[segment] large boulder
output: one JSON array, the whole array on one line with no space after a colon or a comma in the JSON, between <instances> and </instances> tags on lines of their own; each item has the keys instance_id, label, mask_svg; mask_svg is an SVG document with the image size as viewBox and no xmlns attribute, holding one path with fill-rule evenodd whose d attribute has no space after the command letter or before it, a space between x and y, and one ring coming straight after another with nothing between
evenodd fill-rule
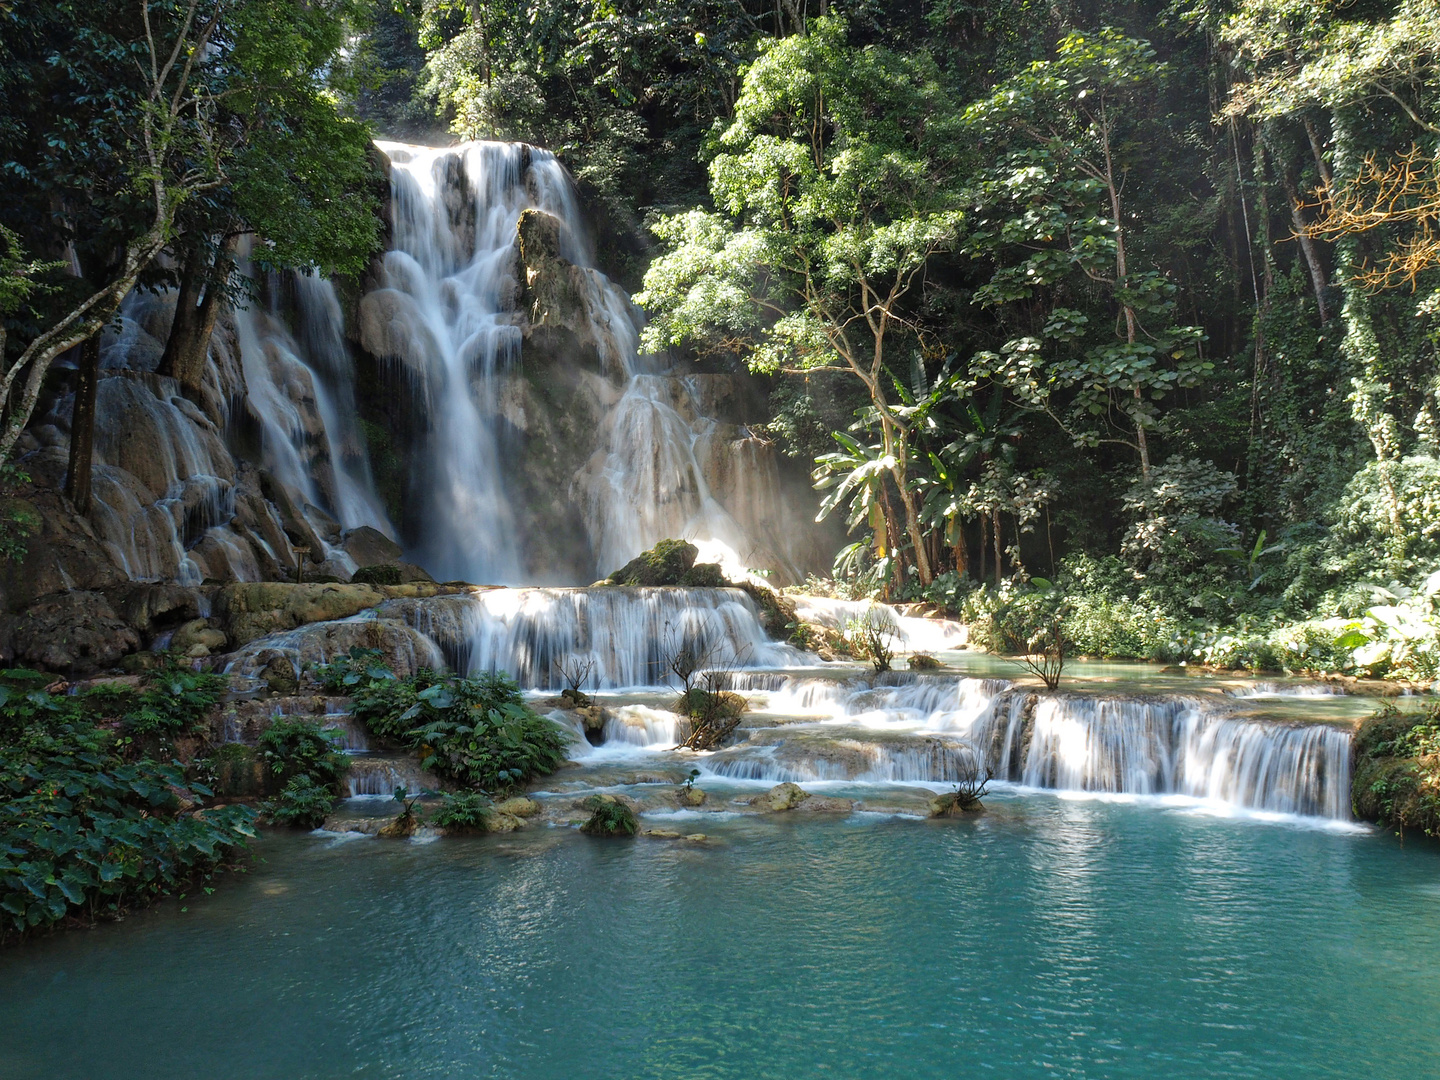
<instances>
[{"instance_id":1,"label":"large boulder","mask_svg":"<svg viewBox=\"0 0 1440 1080\"><path fill-rule=\"evenodd\" d=\"M215 607L222 628L233 646L241 646L265 636L293 629L306 624L347 618L380 604L386 597L380 590L370 585L329 583L301 584L267 582L231 584L219 590Z\"/></svg>"},{"instance_id":2,"label":"large boulder","mask_svg":"<svg viewBox=\"0 0 1440 1080\"><path fill-rule=\"evenodd\" d=\"M437 669L445 667L445 658L433 641L408 625L393 619L366 619L311 623L277 638L261 638L250 641L236 656L232 669L237 674L261 678L277 690L289 690L298 685L306 669L318 664L328 663L356 648L379 650L381 663L402 679L414 674L422 667Z\"/></svg>"},{"instance_id":3,"label":"large boulder","mask_svg":"<svg viewBox=\"0 0 1440 1080\"><path fill-rule=\"evenodd\" d=\"M678 585L695 564L698 553L697 547L686 540L667 539L659 542L651 549L642 553L609 576L606 584L628 586L657 586Z\"/></svg>"},{"instance_id":4,"label":"large boulder","mask_svg":"<svg viewBox=\"0 0 1440 1080\"><path fill-rule=\"evenodd\" d=\"M763 812L782 812L794 809L813 796L810 795L793 782L784 782L774 787L765 793L749 799L749 805Z\"/></svg>"},{"instance_id":5,"label":"large boulder","mask_svg":"<svg viewBox=\"0 0 1440 1080\"><path fill-rule=\"evenodd\" d=\"M116 665L124 656L141 648L140 638L134 629L118 617L103 594L85 589L53 593L38 600L17 617L6 618L10 646L6 650L14 660L39 668L76 675L85 675Z\"/></svg>"},{"instance_id":6,"label":"large boulder","mask_svg":"<svg viewBox=\"0 0 1440 1080\"><path fill-rule=\"evenodd\" d=\"M342 540L342 547L359 568L398 563L403 557L403 548L375 528L368 526L360 526L345 533Z\"/></svg>"}]
</instances>

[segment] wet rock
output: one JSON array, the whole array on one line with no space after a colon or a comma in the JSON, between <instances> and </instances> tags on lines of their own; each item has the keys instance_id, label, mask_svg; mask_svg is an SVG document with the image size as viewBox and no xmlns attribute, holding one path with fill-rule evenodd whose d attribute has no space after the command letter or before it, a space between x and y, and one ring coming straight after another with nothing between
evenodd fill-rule
<instances>
[{"instance_id":1,"label":"wet rock","mask_svg":"<svg viewBox=\"0 0 1440 1080\"><path fill-rule=\"evenodd\" d=\"M523 819L535 816L543 809L538 801L522 796L517 796L505 800L495 805L493 812Z\"/></svg>"},{"instance_id":2,"label":"wet rock","mask_svg":"<svg viewBox=\"0 0 1440 1080\"><path fill-rule=\"evenodd\" d=\"M261 637L312 623L347 618L381 603L386 598L378 589L362 584L295 584L271 582L227 585L220 590L216 602L217 615L228 638L236 646L244 645Z\"/></svg>"},{"instance_id":3,"label":"wet rock","mask_svg":"<svg viewBox=\"0 0 1440 1080\"><path fill-rule=\"evenodd\" d=\"M222 651L226 643L226 636L222 631L211 626L208 619L198 618L182 624L176 630L170 641L170 649L189 654L192 649L197 647L206 649L204 655Z\"/></svg>"},{"instance_id":4,"label":"wet rock","mask_svg":"<svg viewBox=\"0 0 1440 1080\"><path fill-rule=\"evenodd\" d=\"M702 806L706 803L708 796L704 790L693 788L681 788L675 792L675 799L678 805L683 808L690 808Z\"/></svg>"},{"instance_id":5,"label":"wet rock","mask_svg":"<svg viewBox=\"0 0 1440 1080\"><path fill-rule=\"evenodd\" d=\"M525 823L523 819L515 814L503 812L498 807L483 817L483 831L487 833L509 833L523 828Z\"/></svg>"},{"instance_id":6,"label":"wet rock","mask_svg":"<svg viewBox=\"0 0 1440 1080\"><path fill-rule=\"evenodd\" d=\"M83 675L114 666L124 657L140 648L140 640L136 631L118 617L103 595L94 591L77 590L55 593L39 599L20 616L6 620L14 658L22 663L49 670Z\"/></svg>"},{"instance_id":7,"label":"wet rock","mask_svg":"<svg viewBox=\"0 0 1440 1080\"><path fill-rule=\"evenodd\" d=\"M935 670L943 667L940 661L929 655L916 653L909 658L908 665L911 671L922 671Z\"/></svg>"},{"instance_id":8,"label":"wet rock","mask_svg":"<svg viewBox=\"0 0 1440 1080\"><path fill-rule=\"evenodd\" d=\"M359 568L400 562L403 556L403 550L399 545L378 530L368 526L362 526L344 533L341 546Z\"/></svg>"},{"instance_id":9,"label":"wet rock","mask_svg":"<svg viewBox=\"0 0 1440 1080\"><path fill-rule=\"evenodd\" d=\"M138 583L110 593L112 602L118 615L141 634L148 635L160 629L196 619L208 604L201 590L173 584L159 583Z\"/></svg>"},{"instance_id":10,"label":"wet rock","mask_svg":"<svg viewBox=\"0 0 1440 1080\"><path fill-rule=\"evenodd\" d=\"M749 805L763 812L783 812L793 809L813 797L793 782L786 782L778 785L762 795L756 796L747 801Z\"/></svg>"},{"instance_id":11,"label":"wet rock","mask_svg":"<svg viewBox=\"0 0 1440 1080\"><path fill-rule=\"evenodd\" d=\"M302 670L330 661L355 647L379 650L381 663L402 679L412 675L421 667L443 668L446 661L433 641L408 625L390 618L314 623L283 634L255 639L245 646L236 657L234 669L238 674L258 676L275 655L283 655L299 663Z\"/></svg>"}]
</instances>

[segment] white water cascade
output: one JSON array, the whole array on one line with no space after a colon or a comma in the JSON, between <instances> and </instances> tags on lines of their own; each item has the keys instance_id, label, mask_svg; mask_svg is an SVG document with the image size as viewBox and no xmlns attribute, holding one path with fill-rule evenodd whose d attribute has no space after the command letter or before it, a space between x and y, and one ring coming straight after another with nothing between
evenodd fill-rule
<instances>
[{"instance_id":1,"label":"white water cascade","mask_svg":"<svg viewBox=\"0 0 1440 1080\"><path fill-rule=\"evenodd\" d=\"M581 509L595 577L603 576L662 539L678 536L702 542L703 558L724 561L732 572L762 565L800 576L789 551L796 547L773 458L760 450L749 430L713 420L704 376L676 376L665 359L638 353L639 314L625 292L594 269L571 179L552 153L522 144L475 142L447 149L384 142L377 144L391 161L394 243L384 259L382 284L362 300L362 333L373 352L397 365L422 414L423 434L414 480L421 504L415 557L438 577L515 584L536 573L517 544L519 509L505 479L507 424L515 412L514 398L505 399L506 379L515 373L532 315L544 321L550 315L522 310L526 271L517 258L517 223L526 210L539 210L557 222L559 289L570 309L558 317L600 361L596 390L603 414L564 497Z\"/></svg>"},{"instance_id":2,"label":"white water cascade","mask_svg":"<svg viewBox=\"0 0 1440 1080\"><path fill-rule=\"evenodd\" d=\"M440 645L454 667L472 672L497 671L510 673L524 689L557 690L566 685L565 671L587 671L586 690L665 686L669 681L669 659L686 648L708 668L765 668L813 664L815 658L797 649L768 640L752 600L740 590L611 587L594 589L525 588L482 591L470 596L427 601L393 601L381 607L382 614L401 617Z\"/></svg>"},{"instance_id":3,"label":"white water cascade","mask_svg":"<svg viewBox=\"0 0 1440 1080\"><path fill-rule=\"evenodd\" d=\"M393 529L375 494L355 408L353 368L345 348L341 308L331 281L314 276L293 274L299 342L275 310L255 303L236 309L234 317L246 389L246 408L260 425L262 458L268 471L289 490L300 511L316 525L323 542L326 529L316 512L327 513L342 530L367 525L393 536ZM347 563L343 552L329 547L323 554Z\"/></svg>"},{"instance_id":4,"label":"white water cascade","mask_svg":"<svg viewBox=\"0 0 1440 1080\"><path fill-rule=\"evenodd\" d=\"M702 765L713 774L743 779L778 781L848 780L862 782L898 781L944 784L990 769L996 779L1035 788L1134 795L1179 795L1214 803L1274 813L1345 819L1349 817L1350 734L1328 725L1267 722L1238 715L1220 698L1159 699L1103 694L1038 695L1013 688L1005 680L894 675L845 681L801 674L741 673L732 679L734 689L750 694L753 712L797 721L755 730L748 741L709 757Z\"/></svg>"}]
</instances>

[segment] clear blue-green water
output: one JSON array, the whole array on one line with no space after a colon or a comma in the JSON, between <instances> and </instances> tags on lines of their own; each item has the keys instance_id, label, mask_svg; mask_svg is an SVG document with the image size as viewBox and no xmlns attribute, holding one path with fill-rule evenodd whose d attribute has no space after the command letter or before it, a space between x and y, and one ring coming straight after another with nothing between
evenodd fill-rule
<instances>
[{"instance_id":1,"label":"clear blue-green water","mask_svg":"<svg viewBox=\"0 0 1440 1080\"><path fill-rule=\"evenodd\" d=\"M273 836L260 846L264 862L216 890L92 931L63 934L0 953L0 1076L8 1078L328 1078L332 1077L697 1078L1159 1077L1414 1078L1436 1075L1440 1058L1440 850L1389 836L1220 819L1152 802L1078 801L1040 795L992 797L988 814L962 821L798 815L676 824L712 834L709 846L659 840L595 841L566 828L425 843Z\"/></svg>"}]
</instances>

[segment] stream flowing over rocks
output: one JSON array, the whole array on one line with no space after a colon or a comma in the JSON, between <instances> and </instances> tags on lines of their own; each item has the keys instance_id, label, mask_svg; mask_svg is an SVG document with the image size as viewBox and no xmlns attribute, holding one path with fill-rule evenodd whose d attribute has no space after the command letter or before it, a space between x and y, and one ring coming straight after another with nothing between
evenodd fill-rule
<instances>
[{"instance_id":1,"label":"stream flowing over rocks","mask_svg":"<svg viewBox=\"0 0 1440 1080\"><path fill-rule=\"evenodd\" d=\"M1127 693L1094 684L1043 695L1013 680L939 670L877 673L822 659L781 639L802 623L834 642L856 617L887 619L901 654L952 654L967 642L963 625L830 598L774 595L757 584L789 585L826 562L808 481L789 486L773 448L750 427L766 415L749 377L639 353L640 312L597 267L573 183L552 153L522 144L482 142L441 149L380 142L391 180L388 248L359 282L257 272L255 297L219 320L198 394L156 373L175 302L169 293L134 293L104 338L98 394L93 507L82 516L62 496L73 402L65 393L49 402L22 442L20 464L32 479L20 493L37 520L24 561L4 569L0 647L5 659L81 676L166 651L228 671L238 691L216 735L249 745L276 715L317 716L338 729L352 760L350 794L376 797L427 786L416 759L373 749L340 700L313 695L309 670L355 649L374 649L401 678L424 668L505 672L574 735L571 765L546 782L561 792L634 784L641 813L677 809L672 788L694 770L724 798L688 791L685 814L889 807L921 813L933 791L985 777L1021 787L1125 796L1176 796L1254 812L1348 818L1350 734L1341 726L1266 719L1254 707L1286 685L1218 693ZM670 660L689 648L748 709L719 750L677 751L692 722L676 713ZM742 587L585 586L668 538L692 540L685 565ZM859 799L788 788L760 798L754 788L816 783L873 787ZM585 670L592 704L547 697L565 687L565 670ZM575 819L569 796L542 801L553 818Z\"/></svg>"}]
</instances>

